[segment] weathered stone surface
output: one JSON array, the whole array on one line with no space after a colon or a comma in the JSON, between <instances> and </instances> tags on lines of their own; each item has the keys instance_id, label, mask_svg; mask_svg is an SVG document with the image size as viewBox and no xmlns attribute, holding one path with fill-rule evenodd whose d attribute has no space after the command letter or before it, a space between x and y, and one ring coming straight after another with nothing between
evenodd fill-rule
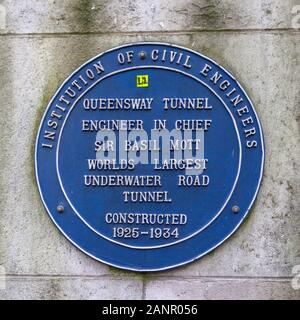
<instances>
[{"instance_id":1,"label":"weathered stone surface","mask_svg":"<svg viewBox=\"0 0 300 320\"><path fill-rule=\"evenodd\" d=\"M32 1L28 0L23 1L3 0L2 4L6 10L6 28L2 29L1 33L59 33L64 32L71 33L104 32L174 31L189 30L256 29L291 28L292 8L297 4L296 0L248 0L237 1L227 0L223 1L217 0L175 0L167 2L157 0L153 1L141 0L134 1L130 0L121 1L115 0L110 1L96 0L69 0L61 1L53 0L49 1L39 0Z\"/></svg>"},{"instance_id":2,"label":"weathered stone surface","mask_svg":"<svg viewBox=\"0 0 300 320\"><path fill-rule=\"evenodd\" d=\"M121 279L116 279L104 277L89 277L24 277L8 277L6 281L6 290L0 290L0 299L30 299L35 300L39 299L52 300L66 299L93 300L99 299L104 300L108 299L111 300L126 299L129 297L134 300L142 298L142 285L141 281Z\"/></svg>"},{"instance_id":3,"label":"weathered stone surface","mask_svg":"<svg viewBox=\"0 0 300 320\"><path fill-rule=\"evenodd\" d=\"M162 296L165 299L183 299L204 299L213 300L224 299L241 300L256 299L260 300L271 299L277 300L281 299L296 300L300 299L300 295L299 291L293 290L289 279L240 279L234 278L230 279L218 278L214 279L188 279L156 280L152 281L146 285L145 294L146 299L160 300Z\"/></svg>"}]
</instances>

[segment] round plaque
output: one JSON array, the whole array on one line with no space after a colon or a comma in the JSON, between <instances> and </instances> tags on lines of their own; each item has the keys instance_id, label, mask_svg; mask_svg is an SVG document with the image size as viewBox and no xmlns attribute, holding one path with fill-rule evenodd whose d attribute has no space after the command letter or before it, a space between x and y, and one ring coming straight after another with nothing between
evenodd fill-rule
<instances>
[{"instance_id":1,"label":"round plaque","mask_svg":"<svg viewBox=\"0 0 300 320\"><path fill-rule=\"evenodd\" d=\"M257 195L263 171L264 151L262 131L257 115L249 98L241 86L231 74L212 60L194 51L170 44L145 42L121 46L102 53L80 67L62 84L49 103L40 126L36 144L35 161L37 182L43 203L53 222L66 237L81 250L95 259L115 267L138 271L157 271L184 265L208 253L226 240L239 226L247 214Z\"/></svg>"}]
</instances>

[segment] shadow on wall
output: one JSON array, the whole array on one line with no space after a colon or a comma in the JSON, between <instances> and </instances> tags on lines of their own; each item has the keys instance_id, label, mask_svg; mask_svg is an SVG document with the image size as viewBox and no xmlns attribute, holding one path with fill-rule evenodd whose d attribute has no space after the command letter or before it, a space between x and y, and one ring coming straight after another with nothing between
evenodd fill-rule
<instances>
[{"instance_id":1,"label":"shadow on wall","mask_svg":"<svg viewBox=\"0 0 300 320\"><path fill-rule=\"evenodd\" d=\"M218 0L198 0L192 1L188 4L188 10L191 14L191 28L198 28L212 30L218 29L222 27L223 28L227 26L229 21L227 20L232 20L235 15L235 11L234 10L233 5L228 6L224 1Z\"/></svg>"},{"instance_id":2,"label":"shadow on wall","mask_svg":"<svg viewBox=\"0 0 300 320\"><path fill-rule=\"evenodd\" d=\"M72 22L72 26L75 31L80 31L84 33L90 33L88 32L98 31L100 32L107 29L107 27L110 23L111 17L109 11L109 1L97 0L75 0L71 2L69 10L69 18L68 20ZM60 19L65 19L65 17L61 15ZM99 29L95 31L95 24Z\"/></svg>"}]
</instances>

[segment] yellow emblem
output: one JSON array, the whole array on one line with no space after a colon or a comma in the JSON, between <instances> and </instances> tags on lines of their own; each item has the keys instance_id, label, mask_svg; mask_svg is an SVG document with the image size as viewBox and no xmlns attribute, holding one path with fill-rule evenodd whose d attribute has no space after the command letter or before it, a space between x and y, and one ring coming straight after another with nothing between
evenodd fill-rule
<instances>
[{"instance_id":1,"label":"yellow emblem","mask_svg":"<svg viewBox=\"0 0 300 320\"><path fill-rule=\"evenodd\" d=\"M149 79L148 75L137 75L136 78L136 86L139 87L148 87L148 79Z\"/></svg>"}]
</instances>

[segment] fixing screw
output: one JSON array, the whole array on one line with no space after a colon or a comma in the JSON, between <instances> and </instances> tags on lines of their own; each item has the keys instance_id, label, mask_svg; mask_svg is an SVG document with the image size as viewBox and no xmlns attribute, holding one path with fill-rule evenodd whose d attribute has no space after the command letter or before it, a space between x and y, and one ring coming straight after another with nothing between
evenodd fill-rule
<instances>
[{"instance_id":1,"label":"fixing screw","mask_svg":"<svg viewBox=\"0 0 300 320\"><path fill-rule=\"evenodd\" d=\"M144 60L145 58L146 60L146 52L144 51L140 51L139 54L140 59Z\"/></svg>"},{"instance_id":2,"label":"fixing screw","mask_svg":"<svg viewBox=\"0 0 300 320\"><path fill-rule=\"evenodd\" d=\"M240 210L239 206L236 206L236 205L232 207L232 212L236 214L237 214Z\"/></svg>"},{"instance_id":3,"label":"fixing screw","mask_svg":"<svg viewBox=\"0 0 300 320\"><path fill-rule=\"evenodd\" d=\"M59 213L63 213L64 212L64 208L63 205L58 205L57 208L57 212Z\"/></svg>"}]
</instances>

